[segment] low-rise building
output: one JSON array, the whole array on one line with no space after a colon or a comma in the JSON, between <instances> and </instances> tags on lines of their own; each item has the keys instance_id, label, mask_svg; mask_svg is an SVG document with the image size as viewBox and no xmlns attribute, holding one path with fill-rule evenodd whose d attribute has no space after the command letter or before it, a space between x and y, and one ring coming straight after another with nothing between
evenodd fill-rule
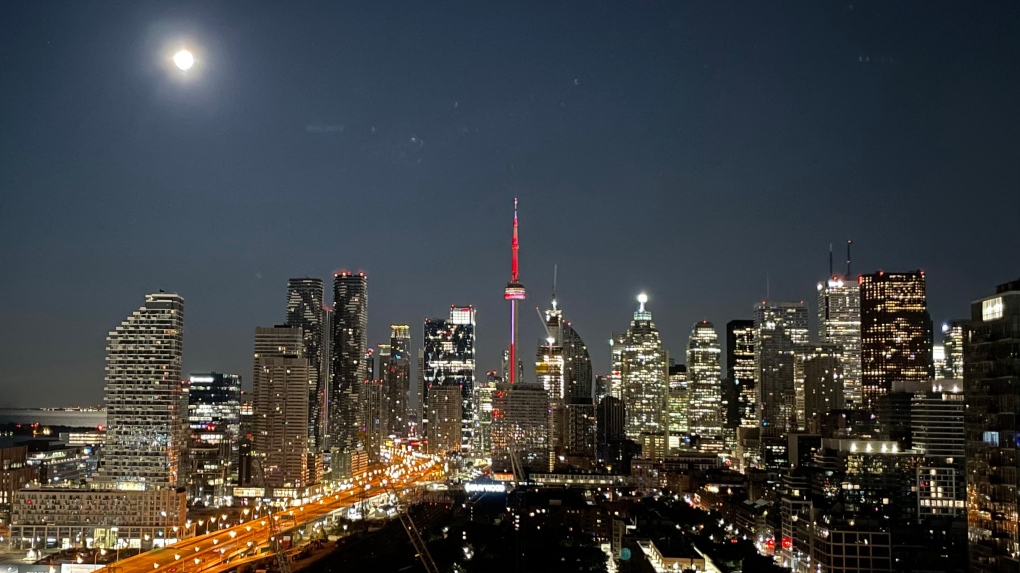
<instances>
[{"instance_id":1,"label":"low-rise building","mask_svg":"<svg viewBox=\"0 0 1020 573\"><path fill-rule=\"evenodd\" d=\"M186 523L186 495L183 489L157 488L142 490L95 489L87 487L56 487L30 486L15 493L10 526L11 545L12 549L81 547L126 548L149 548L162 546L187 536Z\"/></svg>"}]
</instances>

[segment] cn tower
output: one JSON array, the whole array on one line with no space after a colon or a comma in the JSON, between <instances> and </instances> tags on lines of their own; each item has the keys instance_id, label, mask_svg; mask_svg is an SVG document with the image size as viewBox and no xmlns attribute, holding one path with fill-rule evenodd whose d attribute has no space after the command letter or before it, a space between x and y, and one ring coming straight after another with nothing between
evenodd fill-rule
<instances>
[{"instance_id":1,"label":"cn tower","mask_svg":"<svg viewBox=\"0 0 1020 573\"><path fill-rule=\"evenodd\" d=\"M511 334L509 350L509 380L511 384L515 383L517 365L516 350L517 342L518 300L525 300L525 287L519 282L518 265L518 252L519 248L518 235L517 198L514 198L514 212L512 246L512 269L511 278L504 291L504 299L511 301Z\"/></svg>"}]
</instances>

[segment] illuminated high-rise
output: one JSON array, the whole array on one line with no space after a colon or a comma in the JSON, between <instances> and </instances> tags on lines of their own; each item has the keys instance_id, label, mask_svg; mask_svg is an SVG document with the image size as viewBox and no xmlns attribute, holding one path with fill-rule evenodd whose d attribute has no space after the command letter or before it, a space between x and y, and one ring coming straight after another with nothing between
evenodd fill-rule
<instances>
[{"instance_id":1,"label":"illuminated high-rise","mask_svg":"<svg viewBox=\"0 0 1020 573\"><path fill-rule=\"evenodd\" d=\"M613 371L615 391L613 395L622 399L626 406L626 433L628 438L637 441L642 441L644 435L652 439L660 436L665 443L668 428L666 411L668 390L667 373L668 361L650 312L644 308L648 297L642 293L638 298L639 307L626 333L614 335L613 344Z\"/></svg>"},{"instance_id":2,"label":"illuminated high-rise","mask_svg":"<svg viewBox=\"0 0 1020 573\"><path fill-rule=\"evenodd\" d=\"M754 316L755 334L756 399L762 436L781 436L790 430L790 421L795 417L794 368L794 346L808 342L808 310L803 302L763 302L755 306Z\"/></svg>"},{"instance_id":3,"label":"illuminated high-rise","mask_svg":"<svg viewBox=\"0 0 1020 573\"><path fill-rule=\"evenodd\" d=\"M755 394L755 329L753 320L734 320L727 323L726 329L727 343L727 383L734 385L735 404L730 405L728 427L758 427L758 410Z\"/></svg>"},{"instance_id":4,"label":"illuminated high-rise","mask_svg":"<svg viewBox=\"0 0 1020 573\"><path fill-rule=\"evenodd\" d=\"M931 322L927 309L924 271L900 273L880 272L859 276L861 307L862 409L874 413L880 397L887 394L894 381L921 381L933 378L932 333Z\"/></svg>"},{"instance_id":5,"label":"illuminated high-rise","mask_svg":"<svg viewBox=\"0 0 1020 573\"><path fill-rule=\"evenodd\" d=\"M324 308L324 282L318 278L305 277L288 279L287 325L301 328L304 336L304 355L309 361L316 374L309 388L309 447L314 451L320 446L325 429L324 422L325 418L326 388L328 383L330 358L328 353L330 333L325 326L327 315Z\"/></svg>"},{"instance_id":6,"label":"illuminated high-rise","mask_svg":"<svg viewBox=\"0 0 1020 573\"><path fill-rule=\"evenodd\" d=\"M410 325L390 324L391 333L390 342L385 353L380 352L380 370L384 386L385 406L385 419L384 428L387 433L399 436L408 436L408 417L410 413Z\"/></svg>"},{"instance_id":7,"label":"illuminated high-rise","mask_svg":"<svg viewBox=\"0 0 1020 573\"><path fill-rule=\"evenodd\" d=\"M267 488L300 488L314 481L308 470L308 391L309 381L315 379L316 371L305 354L304 333L299 326L256 327L253 373L253 451L261 460Z\"/></svg>"},{"instance_id":8,"label":"illuminated high-rise","mask_svg":"<svg viewBox=\"0 0 1020 573\"><path fill-rule=\"evenodd\" d=\"M523 466L533 471L546 472L552 468L552 453L549 437L549 395L541 385L516 382L515 384L499 383L493 396L492 451L492 467L498 471L510 471L510 455L516 455Z\"/></svg>"},{"instance_id":9,"label":"illuminated high-rise","mask_svg":"<svg viewBox=\"0 0 1020 573\"><path fill-rule=\"evenodd\" d=\"M944 356L945 363L943 372L937 372L940 376L947 378L962 379L964 375L964 339L969 321L963 320L954 320L942 325Z\"/></svg>"},{"instance_id":10,"label":"illuminated high-rise","mask_svg":"<svg viewBox=\"0 0 1020 573\"><path fill-rule=\"evenodd\" d=\"M982 573L1017 572L1020 568L1020 457L1017 450L1020 437L1020 279L997 286L995 294L971 302L971 318L964 347L965 428L967 471L967 507L971 571Z\"/></svg>"},{"instance_id":11,"label":"illuminated high-rise","mask_svg":"<svg viewBox=\"0 0 1020 573\"><path fill-rule=\"evenodd\" d=\"M818 283L818 338L819 342L835 344L841 348L841 365L844 389L844 403L849 407L859 407L861 400L861 303L859 286L853 281L841 276L832 276L826 281Z\"/></svg>"},{"instance_id":12,"label":"illuminated high-rise","mask_svg":"<svg viewBox=\"0 0 1020 573\"><path fill-rule=\"evenodd\" d=\"M183 298L175 293L160 292L146 295L145 303L107 335L105 402L107 406L107 429L106 440L100 458L98 481L108 483L116 488L141 490L176 486L179 482L179 456L184 436L182 414L181 364L183 349Z\"/></svg>"},{"instance_id":13,"label":"illuminated high-rise","mask_svg":"<svg viewBox=\"0 0 1020 573\"><path fill-rule=\"evenodd\" d=\"M362 434L364 438L364 447L370 463L378 462L387 433L386 423L387 419L385 385L383 379L366 379L362 384L359 396L362 411L361 418L363 423Z\"/></svg>"},{"instance_id":14,"label":"illuminated high-rise","mask_svg":"<svg viewBox=\"0 0 1020 573\"><path fill-rule=\"evenodd\" d=\"M561 310L557 308L555 297L553 298L552 305L545 313L546 320L545 325L546 338L539 342L536 357L536 382L542 385L549 394L551 399L564 400L567 396L568 390L566 380L565 363L562 342L562 326L564 322Z\"/></svg>"},{"instance_id":15,"label":"illuminated high-rise","mask_svg":"<svg viewBox=\"0 0 1020 573\"><path fill-rule=\"evenodd\" d=\"M537 348L535 368L537 382L548 392L550 401L550 435L551 445L558 455L563 455L563 451L567 449L568 433L572 432L581 442L585 433L584 424L594 417L594 403L592 395L592 368L586 346L559 309L554 295L551 306L545 313L545 330L546 338L540 341ZM582 445L572 449L586 451ZM572 417L574 421L568 420L568 408Z\"/></svg>"},{"instance_id":16,"label":"illuminated high-rise","mask_svg":"<svg viewBox=\"0 0 1020 573\"><path fill-rule=\"evenodd\" d=\"M797 406L797 423L798 429L817 434L820 430L823 417L832 410L840 410L844 408L846 395L843 380L843 346L829 343L798 345L795 350L795 362L794 371Z\"/></svg>"},{"instance_id":17,"label":"illuminated high-rise","mask_svg":"<svg viewBox=\"0 0 1020 573\"><path fill-rule=\"evenodd\" d=\"M688 425L690 434L697 437L698 448L707 451L720 451L724 445L720 354L721 352L718 336L712 324L705 319L696 323L692 329L687 350L687 371L689 392Z\"/></svg>"},{"instance_id":18,"label":"illuminated high-rise","mask_svg":"<svg viewBox=\"0 0 1020 573\"><path fill-rule=\"evenodd\" d=\"M689 440L688 414L689 410L689 385L687 367L682 364L669 364L668 369L668 386L667 409L668 440L667 445L670 450L677 450L686 445Z\"/></svg>"},{"instance_id":19,"label":"illuminated high-rise","mask_svg":"<svg viewBox=\"0 0 1020 573\"><path fill-rule=\"evenodd\" d=\"M429 402L432 389L438 387L455 387L459 389L462 402L460 412L462 419L461 437L463 450L468 451L473 445L475 418L474 396L475 378L475 309L471 306L459 306L451 305L449 319L425 319L423 333L424 351L422 365L422 394L424 418L423 425L424 434L428 436L429 413L431 409Z\"/></svg>"},{"instance_id":20,"label":"illuminated high-rise","mask_svg":"<svg viewBox=\"0 0 1020 573\"><path fill-rule=\"evenodd\" d=\"M194 497L209 494L216 496L226 495L226 488L237 475L238 441L240 435L241 377L237 375L214 373L190 374L187 385L188 407L187 421L190 437L188 444L188 484L190 494Z\"/></svg>"},{"instance_id":21,"label":"illuminated high-rise","mask_svg":"<svg viewBox=\"0 0 1020 573\"><path fill-rule=\"evenodd\" d=\"M497 385L503 382L500 371L493 370L486 372L486 378L478 383L475 390L475 398L474 402L478 413L477 418L477 423L474 430L475 438L475 445L473 449L479 457L491 456L492 449L491 434L491 426L493 419L493 400Z\"/></svg>"},{"instance_id":22,"label":"illuminated high-rise","mask_svg":"<svg viewBox=\"0 0 1020 573\"><path fill-rule=\"evenodd\" d=\"M362 426L359 399L359 390L369 371L365 358L367 351L367 279L366 274L342 271L334 274L333 292L334 296L332 319L331 378L328 390L327 425L331 448L342 454L350 455L358 448L358 433Z\"/></svg>"}]
</instances>

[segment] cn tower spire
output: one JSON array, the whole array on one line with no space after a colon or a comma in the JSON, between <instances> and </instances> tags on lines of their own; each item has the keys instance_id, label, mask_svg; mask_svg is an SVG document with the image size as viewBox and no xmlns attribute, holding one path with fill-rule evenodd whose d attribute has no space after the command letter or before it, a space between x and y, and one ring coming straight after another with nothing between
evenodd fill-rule
<instances>
[{"instance_id":1,"label":"cn tower spire","mask_svg":"<svg viewBox=\"0 0 1020 573\"><path fill-rule=\"evenodd\" d=\"M511 302L511 325L509 352L509 380L511 384L516 382L517 363L516 350L517 344L518 300L525 300L525 289L519 279L518 253L519 249L518 234L518 202L515 197L514 204L513 233L512 238L512 266L511 279L504 290L504 299Z\"/></svg>"},{"instance_id":2,"label":"cn tower spire","mask_svg":"<svg viewBox=\"0 0 1020 573\"><path fill-rule=\"evenodd\" d=\"M512 271L511 282L519 282L518 265L518 254L519 250L518 233L518 201L515 197L514 202L513 238L512 241Z\"/></svg>"}]
</instances>

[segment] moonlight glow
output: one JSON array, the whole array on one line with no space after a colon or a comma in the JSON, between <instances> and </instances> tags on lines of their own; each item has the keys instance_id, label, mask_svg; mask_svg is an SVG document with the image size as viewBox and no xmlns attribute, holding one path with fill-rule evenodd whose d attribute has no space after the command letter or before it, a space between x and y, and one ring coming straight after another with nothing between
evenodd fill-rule
<instances>
[{"instance_id":1,"label":"moonlight glow","mask_svg":"<svg viewBox=\"0 0 1020 573\"><path fill-rule=\"evenodd\" d=\"M185 71L191 68L194 64L194 56L189 50L180 50L172 57L175 64L180 70Z\"/></svg>"}]
</instances>

